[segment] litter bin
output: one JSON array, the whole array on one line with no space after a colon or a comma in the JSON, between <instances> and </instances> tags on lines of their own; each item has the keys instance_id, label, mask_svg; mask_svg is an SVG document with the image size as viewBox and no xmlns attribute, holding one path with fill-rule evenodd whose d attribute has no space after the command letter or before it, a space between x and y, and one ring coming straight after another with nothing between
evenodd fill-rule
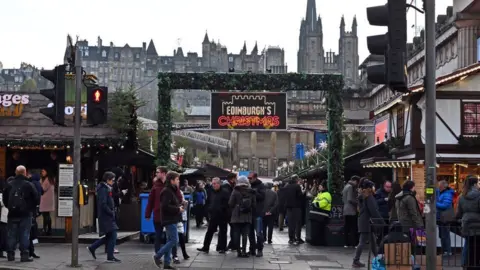
<instances>
[{"instance_id":1,"label":"litter bin","mask_svg":"<svg viewBox=\"0 0 480 270\"><path fill-rule=\"evenodd\" d=\"M149 193L141 193L140 195L141 207L141 211L140 215L141 219L140 223L140 241L147 243L152 243L154 234L155 234L155 231L153 223L153 219L152 217L149 221L145 219L145 210L147 206L148 201Z\"/></svg>"}]
</instances>

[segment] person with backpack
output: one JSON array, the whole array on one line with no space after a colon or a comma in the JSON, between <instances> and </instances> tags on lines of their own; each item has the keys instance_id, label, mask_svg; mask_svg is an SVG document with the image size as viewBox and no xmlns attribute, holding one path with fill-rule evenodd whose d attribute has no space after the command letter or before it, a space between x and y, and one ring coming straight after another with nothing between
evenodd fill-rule
<instances>
[{"instance_id":1,"label":"person with backpack","mask_svg":"<svg viewBox=\"0 0 480 270\"><path fill-rule=\"evenodd\" d=\"M228 210L228 204L230 196L229 192L220 185L222 185L221 181L218 177L214 177L212 181L212 185L213 191L210 196L211 197L208 212L211 218L208 227L204 240L203 247L196 249L199 251L207 253L209 252L210 245L214 234L218 227L219 232L218 235L218 240L217 251L221 254L225 254L227 247Z\"/></svg>"},{"instance_id":2,"label":"person with backpack","mask_svg":"<svg viewBox=\"0 0 480 270\"><path fill-rule=\"evenodd\" d=\"M3 199L3 203L8 210L8 220L7 224L8 236L8 242L7 255L8 261L15 261L15 250L18 241L21 254L21 262L30 262L34 260L29 257L29 247L30 243L29 238L33 218L32 214L36 209L40 202L40 197L36 189L26 176L26 167L21 165L16 168L16 176L12 181L8 183L2 195Z\"/></svg>"},{"instance_id":3,"label":"person with backpack","mask_svg":"<svg viewBox=\"0 0 480 270\"><path fill-rule=\"evenodd\" d=\"M236 247L238 257L250 257L246 252L246 246L250 228L256 207L256 195L254 190L250 188L249 180L244 176L238 177L237 183L230 197L228 205L232 210L232 215L230 221L234 228L234 239L233 243Z\"/></svg>"},{"instance_id":4,"label":"person with backpack","mask_svg":"<svg viewBox=\"0 0 480 270\"><path fill-rule=\"evenodd\" d=\"M256 172L250 172L248 179L252 189L255 191L256 197L256 208L254 208L253 218L250 229L249 233L250 251L250 255L258 257L263 257L264 238L263 231L263 218L265 215L264 209L266 189L262 181L258 179Z\"/></svg>"}]
</instances>

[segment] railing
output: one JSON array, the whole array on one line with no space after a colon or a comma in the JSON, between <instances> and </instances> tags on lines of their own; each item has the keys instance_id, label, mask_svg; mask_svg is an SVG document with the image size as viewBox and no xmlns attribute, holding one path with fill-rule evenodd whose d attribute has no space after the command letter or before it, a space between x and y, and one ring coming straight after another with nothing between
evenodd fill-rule
<instances>
[{"instance_id":1,"label":"railing","mask_svg":"<svg viewBox=\"0 0 480 270\"><path fill-rule=\"evenodd\" d=\"M199 142L209 144L210 146L219 147L224 150L228 150L231 149L231 142L230 140L214 136L198 132L189 130L176 130L178 131L173 131L172 134L178 136L189 139Z\"/></svg>"},{"instance_id":2,"label":"railing","mask_svg":"<svg viewBox=\"0 0 480 270\"><path fill-rule=\"evenodd\" d=\"M421 270L426 269L427 262L426 255L426 233L424 228L413 228L402 226L397 222L390 225L386 224L382 224L378 221L372 220L371 231L369 238L369 246L363 246L363 248L369 248L368 265L368 269L388 269L392 267L396 269L408 269ZM456 223L449 225L438 225L435 235L437 238L437 253L435 269L457 270L464 269L480 269L480 227L465 231Z\"/></svg>"}]
</instances>

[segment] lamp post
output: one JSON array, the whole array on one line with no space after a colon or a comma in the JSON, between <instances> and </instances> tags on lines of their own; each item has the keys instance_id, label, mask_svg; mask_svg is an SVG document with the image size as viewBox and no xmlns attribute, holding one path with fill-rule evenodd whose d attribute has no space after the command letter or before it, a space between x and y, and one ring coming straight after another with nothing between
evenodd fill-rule
<instances>
[{"instance_id":1,"label":"lamp post","mask_svg":"<svg viewBox=\"0 0 480 270\"><path fill-rule=\"evenodd\" d=\"M282 165L283 170L285 170L289 167L288 166L287 162L283 162ZM288 169L287 172L289 172Z\"/></svg>"}]
</instances>

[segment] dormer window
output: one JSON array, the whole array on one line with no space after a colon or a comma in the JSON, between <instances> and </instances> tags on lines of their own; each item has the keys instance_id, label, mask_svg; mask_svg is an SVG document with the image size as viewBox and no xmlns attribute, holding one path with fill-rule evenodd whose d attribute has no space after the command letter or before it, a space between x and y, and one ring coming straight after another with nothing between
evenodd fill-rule
<instances>
[{"instance_id":1,"label":"dormer window","mask_svg":"<svg viewBox=\"0 0 480 270\"><path fill-rule=\"evenodd\" d=\"M119 57L119 53L117 53L119 52L115 53L115 58L118 59Z\"/></svg>"},{"instance_id":2,"label":"dormer window","mask_svg":"<svg viewBox=\"0 0 480 270\"><path fill-rule=\"evenodd\" d=\"M89 51L87 50L84 51L84 56L88 56L87 57L89 56Z\"/></svg>"},{"instance_id":3,"label":"dormer window","mask_svg":"<svg viewBox=\"0 0 480 270\"><path fill-rule=\"evenodd\" d=\"M106 57L106 51L104 49L102 52L102 57Z\"/></svg>"},{"instance_id":4,"label":"dormer window","mask_svg":"<svg viewBox=\"0 0 480 270\"><path fill-rule=\"evenodd\" d=\"M136 59L139 59L140 57L139 53L136 54Z\"/></svg>"}]
</instances>

